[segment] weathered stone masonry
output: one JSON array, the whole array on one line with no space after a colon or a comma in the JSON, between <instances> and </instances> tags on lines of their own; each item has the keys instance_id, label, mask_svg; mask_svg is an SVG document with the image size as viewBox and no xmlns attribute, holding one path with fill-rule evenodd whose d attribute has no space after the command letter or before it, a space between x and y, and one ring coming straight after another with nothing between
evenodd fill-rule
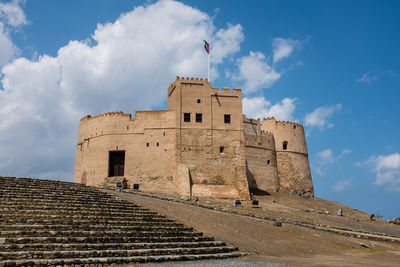
<instances>
[{"instance_id":1,"label":"weathered stone masonry","mask_svg":"<svg viewBox=\"0 0 400 267\"><path fill-rule=\"evenodd\" d=\"M74 178L75 182L93 186L101 186L125 179L129 188L138 183L143 190L167 192L185 195L205 196L219 198L236 198L249 199L251 192L269 191L281 189L294 190L301 192L313 192L313 188L303 127L299 124L288 122L281 122L271 118L260 120L249 119L243 116L241 90L236 88L232 91L228 88L219 89L211 86L207 80L178 78L168 87L168 99L167 110L155 111L137 111L133 120L130 114L119 112L106 113L92 117L88 115L80 120Z\"/></svg>"}]
</instances>

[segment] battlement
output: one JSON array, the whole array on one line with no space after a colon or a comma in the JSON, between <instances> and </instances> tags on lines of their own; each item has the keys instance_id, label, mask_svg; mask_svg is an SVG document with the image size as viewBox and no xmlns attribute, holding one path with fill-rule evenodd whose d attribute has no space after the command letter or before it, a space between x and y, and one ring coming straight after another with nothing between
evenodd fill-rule
<instances>
[{"instance_id":1,"label":"battlement","mask_svg":"<svg viewBox=\"0 0 400 267\"><path fill-rule=\"evenodd\" d=\"M259 117L258 119L256 119L248 118L244 115L243 114L243 119L244 129L246 124L250 124L254 127L261 126ZM273 133L269 131L267 131L260 129L260 133L262 137L263 136L273 137ZM245 134L247 135L251 133L246 132Z\"/></svg>"},{"instance_id":2,"label":"battlement","mask_svg":"<svg viewBox=\"0 0 400 267\"><path fill-rule=\"evenodd\" d=\"M227 87L220 88L216 87L210 87L211 91L212 91L212 95L225 96L241 96L241 89L237 88L233 88L231 92L231 88Z\"/></svg>"},{"instance_id":3,"label":"battlement","mask_svg":"<svg viewBox=\"0 0 400 267\"><path fill-rule=\"evenodd\" d=\"M302 124L296 122L288 121L279 121L274 118L276 117L268 117L263 119L263 123L265 121L272 121L276 123L284 126L286 125L290 125L303 127Z\"/></svg>"},{"instance_id":4,"label":"battlement","mask_svg":"<svg viewBox=\"0 0 400 267\"><path fill-rule=\"evenodd\" d=\"M202 79L204 78L190 77L181 77L177 76L176 79L176 80L185 81L201 81L208 82L208 79L206 78Z\"/></svg>"},{"instance_id":5,"label":"battlement","mask_svg":"<svg viewBox=\"0 0 400 267\"><path fill-rule=\"evenodd\" d=\"M93 119L95 119L103 117L112 116L116 116L129 117L131 120L131 114L126 114L121 111L117 112L108 112L96 115L92 117L91 115L88 115L84 117L80 120L81 122L85 120L87 121Z\"/></svg>"}]
</instances>

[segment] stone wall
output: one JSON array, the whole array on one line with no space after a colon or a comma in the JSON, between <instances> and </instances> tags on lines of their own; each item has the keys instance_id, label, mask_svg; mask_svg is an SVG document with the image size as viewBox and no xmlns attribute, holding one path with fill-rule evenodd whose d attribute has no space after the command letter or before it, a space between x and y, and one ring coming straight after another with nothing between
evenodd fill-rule
<instances>
[{"instance_id":1,"label":"stone wall","mask_svg":"<svg viewBox=\"0 0 400 267\"><path fill-rule=\"evenodd\" d=\"M168 111L146 111L142 112L136 112L136 116L133 120L129 114L117 113L110 113L99 116L83 118L80 123L76 156L76 161L74 177L74 182L82 183L94 186L100 186L109 178L109 151L125 151L125 161L124 176L127 181L127 185L130 189L134 183L140 184L142 189L156 191L169 191L173 190L173 180L175 164L175 132L173 128L173 123L175 119L175 113Z\"/></svg>"},{"instance_id":2,"label":"stone wall","mask_svg":"<svg viewBox=\"0 0 400 267\"><path fill-rule=\"evenodd\" d=\"M250 191L256 193L262 193L258 191L274 191L279 189L279 181L278 177L274 138L272 134L262 131L260 121L246 118L243 118L245 141L246 172L250 190Z\"/></svg>"}]
</instances>

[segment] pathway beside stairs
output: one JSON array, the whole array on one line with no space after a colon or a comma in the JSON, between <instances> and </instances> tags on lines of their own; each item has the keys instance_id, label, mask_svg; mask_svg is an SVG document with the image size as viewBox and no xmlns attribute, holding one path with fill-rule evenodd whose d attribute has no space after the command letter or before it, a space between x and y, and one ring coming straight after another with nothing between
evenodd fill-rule
<instances>
[{"instance_id":1,"label":"pathway beside stairs","mask_svg":"<svg viewBox=\"0 0 400 267\"><path fill-rule=\"evenodd\" d=\"M84 185L65 182L24 178L0 177L0 266L55 265L71 265L152 262L186 260L218 259L242 256L237 247L227 246L224 242L214 241L213 237L207 236L164 216L135 204Z\"/></svg>"}]
</instances>

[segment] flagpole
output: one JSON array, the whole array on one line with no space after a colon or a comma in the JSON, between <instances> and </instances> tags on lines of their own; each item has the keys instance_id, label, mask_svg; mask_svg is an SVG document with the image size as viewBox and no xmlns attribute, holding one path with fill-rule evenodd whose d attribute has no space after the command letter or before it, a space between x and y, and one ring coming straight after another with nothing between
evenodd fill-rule
<instances>
[{"instance_id":1,"label":"flagpole","mask_svg":"<svg viewBox=\"0 0 400 267\"><path fill-rule=\"evenodd\" d=\"M210 55L208 52L208 81L211 82L210 79Z\"/></svg>"}]
</instances>

